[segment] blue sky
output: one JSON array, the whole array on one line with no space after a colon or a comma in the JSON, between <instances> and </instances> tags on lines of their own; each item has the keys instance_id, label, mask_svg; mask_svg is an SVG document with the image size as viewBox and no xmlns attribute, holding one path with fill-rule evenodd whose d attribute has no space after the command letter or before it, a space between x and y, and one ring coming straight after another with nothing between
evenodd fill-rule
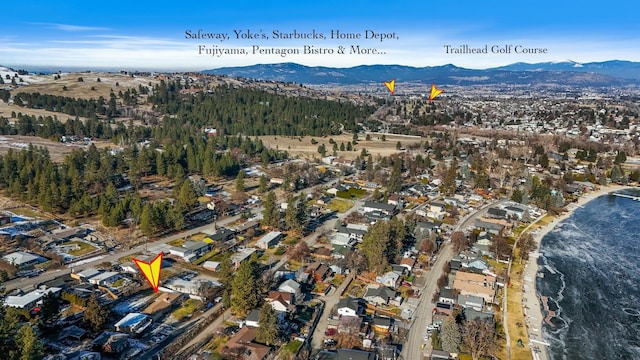
<instances>
[{"instance_id":1,"label":"blue sky","mask_svg":"<svg viewBox=\"0 0 640 360\"><path fill-rule=\"evenodd\" d=\"M528 4L510 1L346 1L295 2L287 1L202 2L196 1L149 2L121 1L96 2L84 1L63 1L59 2L24 0L18 6L3 10L3 20L0 24L0 64L25 68L36 67L53 69L67 67L154 70L197 70L262 63L295 62L307 65L345 67L366 64L397 64L419 66L451 64L471 68L484 68L505 65L516 62L539 62L571 59L580 62L600 61L615 59L640 61L640 24L636 18L640 6L631 1L617 2L576 1L540 0ZM308 33L314 30L328 36L331 29L364 35L366 30L382 33L396 32L398 39L380 41L376 39L332 40L285 40L273 38L271 31ZM276 55L254 54L253 47L303 49L304 44L334 50L334 55ZM197 53L200 45L210 48L216 44L217 49L244 48L248 55L223 55L219 57ZM228 34L231 38L223 41L185 39L185 30L199 31ZM479 48L488 47L489 54L446 54L445 45ZM338 45L349 50L351 45L376 49L381 55L335 54ZM270 39L250 40L236 40L232 30L263 31ZM547 48L547 54L515 54L515 46L527 48ZM490 53L495 44L499 48L512 45L510 54Z\"/></svg>"}]
</instances>

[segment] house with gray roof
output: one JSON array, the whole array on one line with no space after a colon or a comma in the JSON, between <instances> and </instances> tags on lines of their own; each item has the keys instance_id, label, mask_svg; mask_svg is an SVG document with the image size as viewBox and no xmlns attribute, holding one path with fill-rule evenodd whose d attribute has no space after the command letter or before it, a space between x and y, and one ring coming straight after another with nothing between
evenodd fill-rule
<instances>
[{"instance_id":1,"label":"house with gray roof","mask_svg":"<svg viewBox=\"0 0 640 360\"><path fill-rule=\"evenodd\" d=\"M396 297L396 290L393 289L386 286L382 286L370 285L367 289L363 297L367 302L377 305L385 305L387 304Z\"/></svg>"},{"instance_id":2,"label":"house with gray roof","mask_svg":"<svg viewBox=\"0 0 640 360\"><path fill-rule=\"evenodd\" d=\"M18 251L7 255L5 255L2 257L4 261L21 269L27 268L46 261L46 259L36 254L29 253L24 251Z\"/></svg>"}]
</instances>

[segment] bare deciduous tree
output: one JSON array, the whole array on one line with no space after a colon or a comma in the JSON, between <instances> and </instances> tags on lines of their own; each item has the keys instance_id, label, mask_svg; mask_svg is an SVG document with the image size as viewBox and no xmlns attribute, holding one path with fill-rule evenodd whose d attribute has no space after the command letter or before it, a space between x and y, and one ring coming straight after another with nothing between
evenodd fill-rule
<instances>
[{"instance_id":1,"label":"bare deciduous tree","mask_svg":"<svg viewBox=\"0 0 640 360\"><path fill-rule=\"evenodd\" d=\"M473 321L467 321L464 325L462 331L462 342L467 351L471 354L473 360L479 360L483 356L492 354L496 347L496 333L494 324L485 320L475 320Z\"/></svg>"},{"instance_id":2,"label":"bare deciduous tree","mask_svg":"<svg viewBox=\"0 0 640 360\"><path fill-rule=\"evenodd\" d=\"M525 260L528 260L530 252L535 249L536 244L533 235L530 234L532 233L527 232L526 234L522 235L518 242L518 247L520 251L520 257Z\"/></svg>"},{"instance_id":3,"label":"bare deciduous tree","mask_svg":"<svg viewBox=\"0 0 640 360\"><path fill-rule=\"evenodd\" d=\"M468 240L467 238L462 231L456 231L452 233L451 237L451 241L453 245L454 252L459 252L469 246Z\"/></svg>"}]
</instances>

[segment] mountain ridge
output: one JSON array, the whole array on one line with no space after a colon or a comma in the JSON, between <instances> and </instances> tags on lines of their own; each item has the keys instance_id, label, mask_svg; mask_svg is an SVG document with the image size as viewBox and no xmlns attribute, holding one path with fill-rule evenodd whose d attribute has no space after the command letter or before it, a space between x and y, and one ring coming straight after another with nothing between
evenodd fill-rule
<instances>
[{"instance_id":1,"label":"mountain ridge","mask_svg":"<svg viewBox=\"0 0 640 360\"><path fill-rule=\"evenodd\" d=\"M484 69L469 69L450 64L435 66L416 67L396 64L388 65L361 65L345 68L318 66L307 66L295 63L259 64L241 67L226 67L201 71L204 73L226 75L267 80L315 84L359 84L394 79L398 81L463 85L480 84L538 84L542 83L595 86L640 84L640 62L621 60L613 60L601 62L581 63L569 60L555 62L529 63L521 62L499 67Z\"/></svg>"}]
</instances>

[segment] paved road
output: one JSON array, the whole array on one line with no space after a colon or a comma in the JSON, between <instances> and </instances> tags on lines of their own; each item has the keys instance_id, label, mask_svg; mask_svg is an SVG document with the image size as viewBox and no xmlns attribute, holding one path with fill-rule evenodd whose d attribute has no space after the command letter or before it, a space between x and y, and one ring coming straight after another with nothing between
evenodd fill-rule
<instances>
[{"instance_id":1,"label":"paved road","mask_svg":"<svg viewBox=\"0 0 640 360\"><path fill-rule=\"evenodd\" d=\"M437 261L427 275L426 283L421 292L420 302L416 310L411 328L402 352L403 359L411 360L423 358L424 354L429 354L430 350L431 342L424 340L427 325L432 324L432 309L436 306L432 301L432 297L437 289L436 281L443 273L442 266L452 258L452 250L450 245L446 243L442 248ZM470 213L458 221L453 231L465 231L478 218L485 214L488 208L494 206L498 206L508 201L508 199L501 199L503 200L493 201ZM426 342L426 347L422 350L422 344Z\"/></svg>"},{"instance_id":2,"label":"paved road","mask_svg":"<svg viewBox=\"0 0 640 360\"><path fill-rule=\"evenodd\" d=\"M78 272L90 268L95 267L96 263L109 262L113 263L123 257L135 254L144 253L147 248L160 244L165 244L171 241L199 233L205 231L214 231L214 226L213 222L209 222L204 225L186 230L160 239L156 241L134 247L128 250L118 250L93 257L94 261L84 262L79 265L68 264L68 268L59 270L49 271L36 277L30 278L19 278L3 283L7 291L19 288L28 291L33 290L34 286L37 284L52 280L62 275L71 273L71 271ZM220 219L216 221L216 227L225 226L240 219L240 215ZM299 193L308 194L313 192L315 187L302 189ZM263 208L261 205L251 210L254 214L258 214L262 212ZM316 186L332 186L337 183L340 179L334 179L326 184Z\"/></svg>"},{"instance_id":3,"label":"paved road","mask_svg":"<svg viewBox=\"0 0 640 360\"><path fill-rule=\"evenodd\" d=\"M330 313L340 300L341 295L345 290L348 285L355 277L355 272L351 272L337 289L328 295L318 297L318 299L324 302L323 311L319 314L320 318L312 335L312 342L311 344L313 349L322 349L323 347L324 332L326 331L328 322L328 317Z\"/></svg>"},{"instance_id":4,"label":"paved road","mask_svg":"<svg viewBox=\"0 0 640 360\"><path fill-rule=\"evenodd\" d=\"M357 211L363 206L365 200L358 200L351 209L344 213L338 214L338 218L333 221L326 221L312 233L303 239L311 248L315 244L322 233L335 227L336 222L341 221L352 212ZM191 346L203 341L208 336L219 326L223 323L222 318L229 319L231 316L230 310L227 310L222 317L218 318L208 326L202 330L200 334L181 349L182 351ZM277 264L271 267L272 271L276 271L285 265L290 260L285 254Z\"/></svg>"},{"instance_id":5,"label":"paved road","mask_svg":"<svg viewBox=\"0 0 640 360\"><path fill-rule=\"evenodd\" d=\"M204 225L177 233L146 244L139 245L128 250L118 250L96 256L95 261L85 262L79 265L68 264L69 268L60 270L49 271L37 277L29 278L21 278L12 280L5 283L7 291L18 288L29 291L33 289L34 285L54 279L64 274L71 273L72 267L74 272L78 272L90 268L95 267L96 263L109 262L114 262L123 257L135 254L144 253L147 247L151 247L160 244L165 244L171 241L182 238L205 231L214 231L214 226L213 221ZM238 220L241 217L239 215L217 220L216 227L224 226ZM256 210L260 212L261 207Z\"/></svg>"}]
</instances>

